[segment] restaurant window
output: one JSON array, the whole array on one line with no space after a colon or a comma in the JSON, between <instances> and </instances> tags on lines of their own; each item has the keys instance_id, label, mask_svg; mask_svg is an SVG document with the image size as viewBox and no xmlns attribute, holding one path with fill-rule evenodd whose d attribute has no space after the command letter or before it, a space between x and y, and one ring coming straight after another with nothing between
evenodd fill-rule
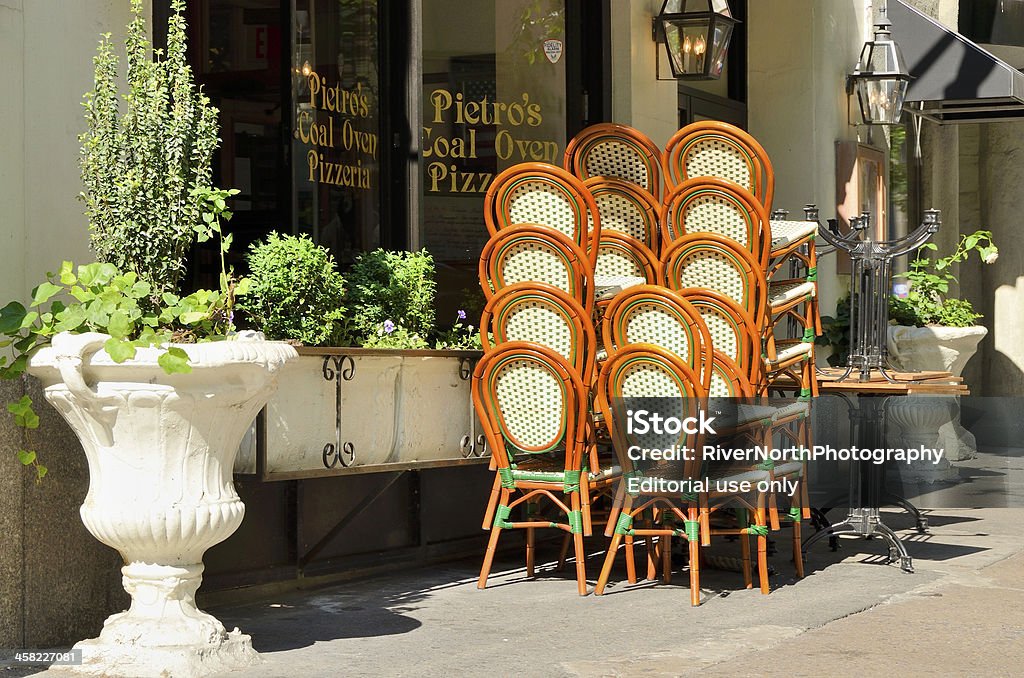
<instances>
[{"instance_id":1,"label":"restaurant window","mask_svg":"<svg viewBox=\"0 0 1024 678\"><path fill-rule=\"evenodd\" d=\"M514 164L531 161L561 164L566 142L566 4L564 0L507 0L491 3L474 3L471 11L463 0L422 0L421 198L418 224L412 240L432 253L437 263L441 315L469 305L478 288L476 273L478 257L488 237L483 220L484 195L494 176Z\"/></svg>"},{"instance_id":2,"label":"restaurant window","mask_svg":"<svg viewBox=\"0 0 1024 678\"><path fill-rule=\"evenodd\" d=\"M352 261L359 252L375 249L382 243L380 210L382 182L386 180L381 139L381 94L378 0L294 0L294 10L291 14L291 124L292 144L291 219L294 232L307 233L317 242L329 248L341 265Z\"/></svg>"}]
</instances>

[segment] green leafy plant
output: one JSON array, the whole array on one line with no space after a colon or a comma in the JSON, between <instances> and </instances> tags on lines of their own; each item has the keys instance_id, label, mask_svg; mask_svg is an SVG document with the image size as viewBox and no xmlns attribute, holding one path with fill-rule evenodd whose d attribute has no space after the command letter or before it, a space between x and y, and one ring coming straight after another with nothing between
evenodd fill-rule
<instances>
[{"instance_id":1,"label":"green leafy plant","mask_svg":"<svg viewBox=\"0 0 1024 678\"><path fill-rule=\"evenodd\" d=\"M187 56L183 0L171 0L173 12L168 23L166 58L148 43L142 0L131 0L133 19L126 34L127 86L122 114L119 89L119 62L107 33L102 37L95 60L94 90L84 96L88 130L80 136L81 147L80 166L84 190L79 197L84 201L91 232L91 244L100 262L112 263L123 273L131 272L150 285L155 301L163 292L176 292L185 270L184 257L204 224L206 187L211 183L211 158L218 145L217 109L211 106L208 98L196 87Z\"/></svg>"},{"instance_id":2,"label":"green leafy plant","mask_svg":"<svg viewBox=\"0 0 1024 678\"><path fill-rule=\"evenodd\" d=\"M348 291L346 296L351 315L349 340L365 346L400 348L424 348L426 340L434 331L435 313L434 309L435 297L434 260L426 250L418 252L395 252L380 249L360 255L347 275ZM390 332L385 329L394 326Z\"/></svg>"},{"instance_id":3,"label":"green leafy plant","mask_svg":"<svg viewBox=\"0 0 1024 678\"><path fill-rule=\"evenodd\" d=\"M931 259L920 255L910 263L910 271L896 276L908 280L911 284L907 298L890 297L890 318L899 324L916 326L933 325L964 327L972 325L981 317L968 300L948 297L950 286L959 282L951 270L952 265L966 260L972 251L977 253L981 261L987 264L993 263L998 257L998 249L993 242L991 231L978 230L971 234L961 236L954 252L946 257ZM921 250L937 251L937 246L933 243L926 243Z\"/></svg>"},{"instance_id":4,"label":"green leafy plant","mask_svg":"<svg viewBox=\"0 0 1024 678\"><path fill-rule=\"evenodd\" d=\"M51 342L53 336L61 332L83 333L98 332L110 335L103 347L114 361L120 363L135 357L137 348L163 345L171 342L202 341L222 338L232 330L229 297L220 291L200 290L183 297L167 291L161 294L158 303L153 303L151 286L134 272L121 272L114 264L97 262L75 267L71 261L64 261L58 274L49 273L46 281L32 290L32 300L27 307L15 300L0 309L0 348L6 351L0 355L0 379L14 379L23 374L32 355ZM179 347L169 346L158 357L158 363L166 373L186 373L191 371L185 351ZM19 402L7 404L16 424L30 430L38 427L38 417L32 408L32 400L25 396ZM35 466L38 480L46 474L46 468L39 463L34 451L23 449L17 454L23 464Z\"/></svg>"},{"instance_id":5,"label":"green leafy plant","mask_svg":"<svg viewBox=\"0 0 1024 678\"><path fill-rule=\"evenodd\" d=\"M313 346L340 342L342 331L342 321L346 314L345 299L345 282L328 250L315 244L308 236L284 236L272 231L264 241L252 243L247 259L251 272L249 293L238 306L269 338L296 341Z\"/></svg>"}]
</instances>

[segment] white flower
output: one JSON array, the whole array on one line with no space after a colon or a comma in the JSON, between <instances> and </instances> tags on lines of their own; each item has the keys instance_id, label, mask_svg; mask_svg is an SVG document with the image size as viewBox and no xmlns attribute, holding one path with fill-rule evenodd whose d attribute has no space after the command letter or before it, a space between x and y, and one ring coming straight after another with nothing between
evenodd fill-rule
<instances>
[{"instance_id":1,"label":"white flower","mask_svg":"<svg viewBox=\"0 0 1024 678\"><path fill-rule=\"evenodd\" d=\"M983 260L985 264L991 264L995 262L998 258L998 251L992 251L985 256Z\"/></svg>"}]
</instances>

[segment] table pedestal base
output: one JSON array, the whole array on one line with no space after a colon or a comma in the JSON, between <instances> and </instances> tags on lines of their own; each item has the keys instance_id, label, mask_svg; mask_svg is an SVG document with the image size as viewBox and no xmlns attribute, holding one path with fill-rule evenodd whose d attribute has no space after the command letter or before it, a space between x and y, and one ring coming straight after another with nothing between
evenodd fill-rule
<instances>
[{"instance_id":1,"label":"table pedestal base","mask_svg":"<svg viewBox=\"0 0 1024 678\"><path fill-rule=\"evenodd\" d=\"M890 563L899 561L902 570L909 573L914 573L912 560L902 542L893 530L884 524L881 520L878 509L870 508L852 508L845 519L840 522L818 531L803 542L802 549L805 554L811 545L825 536L833 537L843 534L851 534L867 538L880 535L887 543L889 547L888 559ZM921 531L921 523L922 517L917 525Z\"/></svg>"}]
</instances>

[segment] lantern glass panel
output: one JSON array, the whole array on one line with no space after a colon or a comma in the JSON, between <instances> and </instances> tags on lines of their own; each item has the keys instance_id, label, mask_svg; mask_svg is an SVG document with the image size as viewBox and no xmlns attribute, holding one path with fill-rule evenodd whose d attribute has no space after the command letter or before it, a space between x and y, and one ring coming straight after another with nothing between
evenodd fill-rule
<instances>
[{"instance_id":1,"label":"lantern glass panel","mask_svg":"<svg viewBox=\"0 0 1024 678\"><path fill-rule=\"evenodd\" d=\"M712 38L711 63L710 64L709 75L717 78L721 75L726 59L734 25L729 22L716 22L714 28Z\"/></svg>"},{"instance_id":2,"label":"lantern glass panel","mask_svg":"<svg viewBox=\"0 0 1024 678\"><path fill-rule=\"evenodd\" d=\"M901 116L903 102L908 84L908 80L882 77L867 78L863 77L858 79L855 86L859 104L864 121L870 124L894 124L898 122Z\"/></svg>"},{"instance_id":3,"label":"lantern glass panel","mask_svg":"<svg viewBox=\"0 0 1024 678\"><path fill-rule=\"evenodd\" d=\"M708 36L710 24L710 18L703 18L681 21L662 21L673 72L676 75L703 73L707 59L714 46L708 44Z\"/></svg>"}]
</instances>

